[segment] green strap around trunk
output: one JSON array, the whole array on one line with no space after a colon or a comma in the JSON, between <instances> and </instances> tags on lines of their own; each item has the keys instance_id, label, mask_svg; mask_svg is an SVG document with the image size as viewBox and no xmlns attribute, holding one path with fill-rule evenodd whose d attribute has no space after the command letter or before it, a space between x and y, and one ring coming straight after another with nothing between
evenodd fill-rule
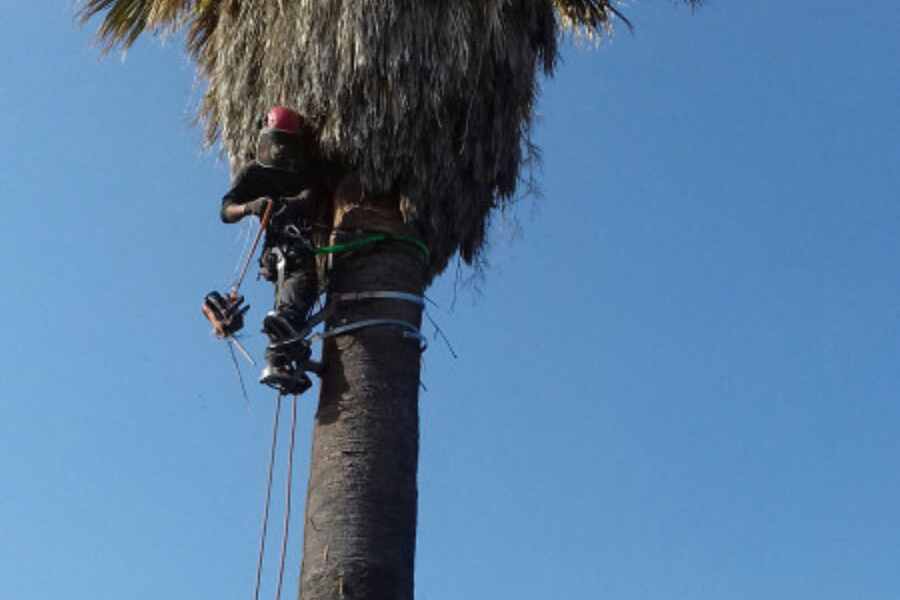
<instances>
[{"instance_id":1,"label":"green strap around trunk","mask_svg":"<svg viewBox=\"0 0 900 600\"><path fill-rule=\"evenodd\" d=\"M408 236L396 235L384 233L375 233L364 237L354 240L329 246L320 247L315 250L315 255L335 254L353 251L365 246L383 241L396 241L414 245L421 253L427 263L430 257L430 252L428 248L421 240Z\"/></svg>"}]
</instances>

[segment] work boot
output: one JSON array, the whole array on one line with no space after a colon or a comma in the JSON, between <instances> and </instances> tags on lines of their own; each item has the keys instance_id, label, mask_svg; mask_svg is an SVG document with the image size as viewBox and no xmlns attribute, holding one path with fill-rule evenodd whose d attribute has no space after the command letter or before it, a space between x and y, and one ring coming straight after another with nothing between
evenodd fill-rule
<instances>
[{"instance_id":1,"label":"work boot","mask_svg":"<svg viewBox=\"0 0 900 600\"><path fill-rule=\"evenodd\" d=\"M263 384L271 387L286 395L300 395L312 386L312 382L306 374L301 372L297 373L285 366L267 365L263 370L260 377L259 382Z\"/></svg>"},{"instance_id":2,"label":"work boot","mask_svg":"<svg viewBox=\"0 0 900 600\"><path fill-rule=\"evenodd\" d=\"M271 364L281 364L293 362L301 364L311 358L312 350L310 343L302 338L298 337L278 342L273 342L268 345L266 349L266 359Z\"/></svg>"},{"instance_id":3,"label":"work boot","mask_svg":"<svg viewBox=\"0 0 900 600\"><path fill-rule=\"evenodd\" d=\"M309 342L303 337L301 320L292 311L270 311L263 321L263 331L269 339L270 343L267 349L267 357L270 363L277 362L279 356L283 360L301 362L307 360L311 354L311 348Z\"/></svg>"},{"instance_id":4,"label":"work boot","mask_svg":"<svg viewBox=\"0 0 900 600\"><path fill-rule=\"evenodd\" d=\"M297 337L303 334L304 328L307 320L295 311L288 309L281 309L283 310L270 311L263 320L263 332L269 337L271 341L280 341Z\"/></svg>"},{"instance_id":5,"label":"work boot","mask_svg":"<svg viewBox=\"0 0 900 600\"><path fill-rule=\"evenodd\" d=\"M282 314L277 311L270 311L265 317L263 321L263 331L272 342L277 342L292 338L297 336L297 331L288 320Z\"/></svg>"}]
</instances>

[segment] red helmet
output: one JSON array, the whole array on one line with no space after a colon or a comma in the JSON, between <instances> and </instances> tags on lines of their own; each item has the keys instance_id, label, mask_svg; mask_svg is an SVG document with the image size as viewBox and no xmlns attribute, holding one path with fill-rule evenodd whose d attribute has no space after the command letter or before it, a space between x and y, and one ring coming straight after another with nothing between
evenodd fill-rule
<instances>
[{"instance_id":1,"label":"red helmet","mask_svg":"<svg viewBox=\"0 0 900 600\"><path fill-rule=\"evenodd\" d=\"M295 111L289 108L282 106L274 106L267 115L265 128L296 134L298 133L303 123L302 117Z\"/></svg>"}]
</instances>

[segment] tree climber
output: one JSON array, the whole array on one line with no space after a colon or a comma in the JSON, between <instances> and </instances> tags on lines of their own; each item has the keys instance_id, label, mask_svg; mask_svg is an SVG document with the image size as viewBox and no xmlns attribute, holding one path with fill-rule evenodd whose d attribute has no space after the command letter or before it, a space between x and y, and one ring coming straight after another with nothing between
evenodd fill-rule
<instances>
[{"instance_id":1,"label":"tree climber","mask_svg":"<svg viewBox=\"0 0 900 600\"><path fill-rule=\"evenodd\" d=\"M304 143L305 123L297 112L278 105L268 112L264 126L259 135L256 160L240 171L222 201L221 218L224 223L235 223L250 215L262 218L270 202L272 206L260 263L260 275L275 284L275 310L268 313L263 322L263 332L268 336L270 343L266 351L267 366L263 369L259 381L286 394L300 394L312 385L305 371L318 369L319 365L309 360L311 348L305 339L308 318L318 296L319 288L311 232L323 195L316 176L312 172L312 154L308 143Z\"/></svg>"}]
</instances>

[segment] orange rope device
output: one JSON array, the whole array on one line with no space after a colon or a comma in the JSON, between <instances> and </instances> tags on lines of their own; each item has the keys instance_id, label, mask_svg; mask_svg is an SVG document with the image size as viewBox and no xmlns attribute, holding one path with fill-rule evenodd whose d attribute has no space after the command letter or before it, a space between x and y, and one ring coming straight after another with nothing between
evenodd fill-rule
<instances>
[{"instance_id":1,"label":"orange rope device","mask_svg":"<svg viewBox=\"0 0 900 600\"><path fill-rule=\"evenodd\" d=\"M245 277L251 261L255 253L263 234L266 230L269 224L273 207L273 203L272 199L268 199L267 205L263 215L260 220L260 227L246 256L242 267L238 277L233 285L229 295L233 299L237 298L238 291Z\"/></svg>"},{"instance_id":2,"label":"orange rope device","mask_svg":"<svg viewBox=\"0 0 900 600\"><path fill-rule=\"evenodd\" d=\"M239 274L226 297L216 292L212 292L206 296L201 307L202 312L212 325L214 334L221 339L230 338L233 332L237 331L243 325L243 315L249 307L241 307L244 298L239 295L239 290L247 273L251 261L270 222L274 202L269 198L267 206L260 220L260 225L252 244L243 260Z\"/></svg>"}]
</instances>

